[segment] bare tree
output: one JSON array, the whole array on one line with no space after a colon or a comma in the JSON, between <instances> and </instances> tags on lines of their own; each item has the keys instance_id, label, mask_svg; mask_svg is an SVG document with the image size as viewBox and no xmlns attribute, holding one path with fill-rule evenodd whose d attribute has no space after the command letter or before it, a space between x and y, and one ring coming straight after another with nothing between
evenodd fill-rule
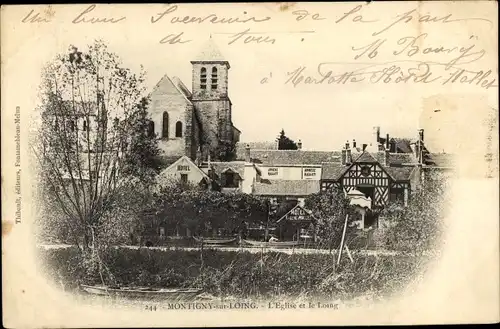
<instances>
[{"instance_id":1,"label":"bare tree","mask_svg":"<svg viewBox=\"0 0 500 329\"><path fill-rule=\"evenodd\" d=\"M110 216L110 210L117 197L124 197L119 191L138 180L137 176L126 174L134 171L127 170L127 164L136 162L126 160L132 157L130 144L134 136L133 132L148 127L137 127L137 118L143 116L145 103L142 97L145 90L143 86L144 72L137 74L122 65L119 57L110 51L102 41L96 41L82 52L75 47L71 47L69 52L58 56L46 66L42 76L40 111L41 117L41 124L36 145L33 145L33 151L40 164L41 181L53 206L61 213L70 233L85 250L91 243L95 243Z\"/></svg>"}]
</instances>

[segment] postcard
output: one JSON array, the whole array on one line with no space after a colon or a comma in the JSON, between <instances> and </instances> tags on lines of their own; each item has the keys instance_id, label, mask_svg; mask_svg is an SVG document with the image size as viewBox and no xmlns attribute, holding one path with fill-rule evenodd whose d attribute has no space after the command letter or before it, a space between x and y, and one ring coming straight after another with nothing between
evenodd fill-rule
<instances>
[{"instance_id":1,"label":"postcard","mask_svg":"<svg viewBox=\"0 0 500 329\"><path fill-rule=\"evenodd\" d=\"M498 4L493 1L432 1L378 2L268 3L10 5L1 7L2 217L3 325L11 328L178 327L493 323L499 321L498 46Z\"/></svg>"}]
</instances>

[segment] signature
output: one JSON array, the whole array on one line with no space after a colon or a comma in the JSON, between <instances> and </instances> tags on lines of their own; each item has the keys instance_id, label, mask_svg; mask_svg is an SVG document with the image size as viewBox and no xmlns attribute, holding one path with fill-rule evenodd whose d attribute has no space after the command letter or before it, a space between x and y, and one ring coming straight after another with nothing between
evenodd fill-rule
<instances>
[{"instance_id":1,"label":"signature","mask_svg":"<svg viewBox=\"0 0 500 329\"><path fill-rule=\"evenodd\" d=\"M435 83L443 85L456 83L474 85L486 89L498 87L496 78L493 74L492 70L484 71L472 71L453 66L448 69L449 63L432 62L428 62L413 60L400 60L380 63L361 63L323 62L317 65L317 72L313 75L307 75L306 72L307 67L301 66L287 73L288 77L284 84L290 84L297 87L303 84L312 84L316 85L327 84L343 84L367 82L373 84L383 83L386 84L393 83L397 84L402 83L420 83L424 84ZM336 72L331 68L337 65L363 65L353 70L342 72Z\"/></svg>"},{"instance_id":2,"label":"signature","mask_svg":"<svg viewBox=\"0 0 500 329\"><path fill-rule=\"evenodd\" d=\"M486 53L485 49L475 50L476 46L475 44L470 44L466 46L455 46L451 47L437 46L432 46L422 47L424 40L428 35L427 33L422 33L416 37L412 36L408 36L398 39L396 49L392 51L392 55L398 57L405 56L410 58L416 55L420 56L441 54L448 55L452 55L452 59L447 64L446 68L448 69L455 65L459 65L468 64L480 60ZM359 47L352 47L352 51L357 52L353 59L357 60L365 56L371 59L376 58L380 51L384 49L383 45L387 42L387 39L378 39L366 45Z\"/></svg>"}]
</instances>

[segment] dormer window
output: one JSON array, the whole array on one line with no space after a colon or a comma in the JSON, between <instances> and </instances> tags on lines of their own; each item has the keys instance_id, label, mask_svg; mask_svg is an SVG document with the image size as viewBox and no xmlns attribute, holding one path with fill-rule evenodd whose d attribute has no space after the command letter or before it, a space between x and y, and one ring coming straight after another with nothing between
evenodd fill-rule
<instances>
[{"instance_id":1,"label":"dormer window","mask_svg":"<svg viewBox=\"0 0 500 329\"><path fill-rule=\"evenodd\" d=\"M206 68L204 67L202 67L200 73L200 88L202 89L206 89L207 81L207 75Z\"/></svg>"},{"instance_id":2,"label":"dormer window","mask_svg":"<svg viewBox=\"0 0 500 329\"><path fill-rule=\"evenodd\" d=\"M215 67L212 68L211 85L211 89L217 89L218 87L218 85L217 68Z\"/></svg>"}]
</instances>

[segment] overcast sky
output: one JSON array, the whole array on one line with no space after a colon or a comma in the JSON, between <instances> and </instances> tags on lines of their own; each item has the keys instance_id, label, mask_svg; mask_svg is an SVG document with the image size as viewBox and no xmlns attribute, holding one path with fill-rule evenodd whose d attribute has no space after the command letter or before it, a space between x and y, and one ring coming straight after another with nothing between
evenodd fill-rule
<instances>
[{"instance_id":1,"label":"overcast sky","mask_svg":"<svg viewBox=\"0 0 500 329\"><path fill-rule=\"evenodd\" d=\"M371 34L392 23L397 15L416 8L416 3L392 5L381 3L375 8L384 15L377 14L371 5L363 9L364 20L379 20L379 23L353 23L348 20L338 23L334 21L353 8L355 4L310 4L280 12L278 5L194 6L183 5L153 25L149 19L166 10L166 5L137 6L114 8L99 5L91 14L97 17L126 16L126 20L115 24L70 24L71 20L88 6L66 7L53 6L55 14L53 22L35 28L16 24L16 32L22 42L10 42L3 50L4 69L14 77L9 83L12 90L22 91L24 97L11 101L31 109L35 104L41 66L58 52L65 52L69 44L84 45L96 38L101 38L108 42L111 50L119 54L127 65L135 69L142 64L147 72L147 83L149 90L166 74L179 77L191 89L191 61L201 49L211 35L221 52L230 63L229 82L229 94L233 104L233 122L242 132L241 141L259 141L274 140L282 127L293 140L302 139L304 149L331 150L340 148L346 140L355 138L361 143L370 141L373 126L381 126L381 134L402 137L416 137L419 126L426 129L426 139L435 151L455 151L457 143L450 137L463 132L457 128L480 127L486 115L496 103L497 88L484 89L470 84L392 84L350 83L346 84L298 85L285 84L289 72L305 66L304 75L318 76L316 67L322 62L341 62L345 64L332 66L333 73L338 74L358 68L364 63L383 62L394 60L391 53L398 49L396 43L402 37L428 33L427 39L420 41L419 46L470 46L474 41L476 50L487 49L481 60L467 65L468 69L493 70L492 77L498 74L496 63L497 50L489 22L469 21L465 24L398 24L375 38ZM257 24L172 24L170 19L175 16L205 16L212 13L228 17L273 17L269 21ZM359 58L360 63L353 65L355 53L351 48L369 45L379 38L387 39L375 59ZM247 30L272 33L255 35L273 37L276 43L243 43L241 38L230 45L231 34ZM160 44L160 40L168 34L184 32L182 39L189 42L174 45ZM292 10L307 10L311 13L319 12L323 20L313 21L310 16L298 22ZM451 54L440 54L412 57L428 60L451 60ZM469 6L461 12L476 17L489 14L474 12L474 6ZM447 12L445 7L433 9L432 14L444 16ZM421 16L428 12L425 3L419 7ZM16 8L21 18L29 9ZM263 77L269 77L269 84L260 84ZM466 138L465 142L477 143L475 138ZM483 134L484 130L472 136Z\"/></svg>"}]
</instances>

